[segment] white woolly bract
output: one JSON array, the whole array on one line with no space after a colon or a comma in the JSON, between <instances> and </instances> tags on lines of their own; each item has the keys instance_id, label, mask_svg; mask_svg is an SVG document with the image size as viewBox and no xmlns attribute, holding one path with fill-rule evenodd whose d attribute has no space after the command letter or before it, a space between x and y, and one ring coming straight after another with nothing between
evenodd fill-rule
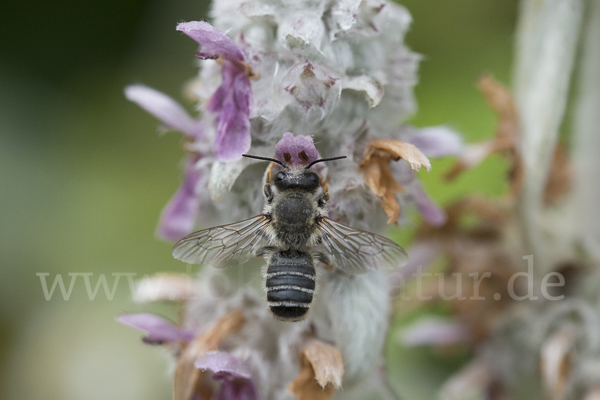
<instances>
[{"instance_id":1,"label":"white woolly bract","mask_svg":"<svg viewBox=\"0 0 600 400\"><path fill-rule=\"evenodd\" d=\"M354 278L349 278L336 274L327 274L322 283L322 296L328 296L325 300L329 311L333 339L341 351L344 362L345 374L344 379L351 382L371 370L379 359L381 351L387 331L390 302L386 289L386 274L381 271L371 271Z\"/></svg>"}]
</instances>

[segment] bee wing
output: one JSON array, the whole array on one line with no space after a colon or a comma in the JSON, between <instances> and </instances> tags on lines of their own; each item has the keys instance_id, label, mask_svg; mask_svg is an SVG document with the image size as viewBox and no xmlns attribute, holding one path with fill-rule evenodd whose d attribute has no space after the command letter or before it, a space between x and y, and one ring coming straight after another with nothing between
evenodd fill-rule
<instances>
[{"instance_id":1,"label":"bee wing","mask_svg":"<svg viewBox=\"0 0 600 400\"><path fill-rule=\"evenodd\" d=\"M380 269L399 268L407 262L408 257L403 248L388 238L372 233L351 228L325 217L318 223L322 244L331 256L334 266L345 272L352 274L361 274L374 269Z\"/></svg>"},{"instance_id":2,"label":"bee wing","mask_svg":"<svg viewBox=\"0 0 600 400\"><path fill-rule=\"evenodd\" d=\"M188 263L203 264L209 264L217 268L222 268L242 264L249 260L253 255L254 250L258 248L267 241L266 230L270 223L270 219L261 214L252 218L231 224L214 227L192 233L175 244L172 251L174 258Z\"/></svg>"}]
</instances>

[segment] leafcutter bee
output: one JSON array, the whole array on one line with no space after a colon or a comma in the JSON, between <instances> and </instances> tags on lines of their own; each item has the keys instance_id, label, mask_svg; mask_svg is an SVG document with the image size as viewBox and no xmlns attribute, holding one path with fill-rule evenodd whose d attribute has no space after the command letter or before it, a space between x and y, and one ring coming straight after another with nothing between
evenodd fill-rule
<instances>
[{"instance_id":1,"label":"leafcutter bee","mask_svg":"<svg viewBox=\"0 0 600 400\"><path fill-rule=\"evenodd\" d=\"M243 156L268 161L281 165L282 169L264 185L263 190L266 201L262 214L236 223L214 227L193 233L180 240L174 247L172 253L175 258L188 263L207 264L220 268L244 263L254 256L262 256L268 261L265 275L268 306L275 318L285 321L299 321L306 317L311 305L316 285L316 264L329 271L352 277L374 269L401 266L407 259L406 253L398 244L382 236L343 225L327 217L329 196L327 185L322 185L321 176L309 169L316 163L341 159L346 156L317 160L307 165L288 165L276 159L247 155Z\"/></svg>"}]
</instances>

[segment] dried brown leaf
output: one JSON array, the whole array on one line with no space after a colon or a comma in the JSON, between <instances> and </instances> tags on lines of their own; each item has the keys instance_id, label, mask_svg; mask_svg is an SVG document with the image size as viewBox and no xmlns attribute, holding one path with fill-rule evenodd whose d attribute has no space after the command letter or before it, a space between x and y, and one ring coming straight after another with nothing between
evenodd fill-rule
<instances>
[{"instance_id":1,"label":"dried brown leaf","mask_svg":"<svg viewBox=\"0 0 600 400\"><path fill-rule=\"evenodd\" d=\"M404 159L410 164L413 169L418 170L423 166L428 170L431 168L430 162L427 158L418 148L411 144L391 139L374 139L366 149L362 160L359 167L359 172L363 173L366 185L381 199L382 207L388 217L388 223L396 223L400 213L400 207L394 195L405 190L394 178L389 164L391 160L396 161Z\"/></svg>"},{"instance_id":2,"label":"dried brown leaf","mask_svg":"<svg viewBox=\"0 0 600 400\"><path fill-rule=\"evenodd\" d=\"M490 76L483 76L478 82L478 86L490 106L496 114L498 119L498 124L496 129L495 138L490 141L475 144L468 146L463 155L445 177L448 180L452 180L466 170L478 165L491 154L498 153L505 155L511 164L509 175L510 186L509 197L514 198L520 191L523 181L523 162L519 151L517 142L519 137L520 127L516 105L510 91Z\"/></svg>"},{"instance_id":3,"label":"dried brown leaf","mask_svg":"<svg viewBox=\"0 0 600 400\"><path fill-rule=\"evenodd\" d=\"M428 172L431 168L431 164L428 158L415 146L409 143L391 139L373 139L368 147L374 150L380 150L391 155L395 162L401 159L403 159L408 162L413 170L418 171L423 166Z\"/></svg>"},{"instance_id":4,"label":"dried brown leaf","mask_svg":"<svg viewBox=\"0 0 600 400\"><path fill-rule=\"evenodd\" d=\"M396 224L400 214L400 207L392 192L386 192L381 198L381 203L382 207L388 218L387 221L388 224L392 223Z\"/></svg>"},{"instance_id":5,"label":"dried brown leaf","mask_svg":"<svg viewBox=\"0 0 600 400\"><path fill-rule=\"evenodd\" d=\"M363 165L359 168L359 172L363 172L365 183L371 190L374 193L378 196L382 196L386 193L387 189L382 183L381 177L382 175L382 168L381 163L375 160L372 156L369 162Z\"/></svg>"},{"instance_id":6,"label":"dried brown leaf","mask_svg":"<svg viewBox=\"0 0 600 400\"><path fill-rule=\"evenodd\" d=\"M337 388L341 387L344 370L341 353L337 347L322 342L314 339L309 341L303 350L300 356L301 369L299 374L295 380L291 382L288 388L299 400L325 400L329 399L334 395Z\"/></svg>"},{"instance_id":7,"label":"dried brown leaf","mask_svg":"<svg viewBox=\"0 0 600 400\"><path fill-rule=\"evenodd\" d=\"M210 376L194 366L195 361L202 357L209 351L217 350L218 346L229 336L239 330L245 323L242 310L233 310L217 321L215 325L202 335L199 336L190 342L182 352L177 361L174 377L173 396L174 400L189 400L194 393L199 393L202 398L211 398L212 390L210 383Z\"/></svg>"},{"instance_id":8,"label":"dried brown leaf","mask_svg":"<svg viewBox=\"0 0 600 400\"><path fill-rule=\"evenodd\" d=\"M310 340L304 349L303 354L312 365L315 372L315 377L320 385L324 387L331 382L337 389L341 386L344 370L342 358L340 351L336 346L329 345L317 340Z\"/></svg>"},{"instance_id":9,"label":"dried brown leaf","mask_svg":"<svg viewBox=\"0 0 600 400\"><path fill-rule=\"evenodd\" d=\"M513 97L509 90L492 77L488 75L480 78L478 82L478 87L488 102L491 108L496 112L498 119L498 126L496 131L495 146L495 152L514 147L518 138L520 126L517 110Z\"/></svg>"}]
</instances>

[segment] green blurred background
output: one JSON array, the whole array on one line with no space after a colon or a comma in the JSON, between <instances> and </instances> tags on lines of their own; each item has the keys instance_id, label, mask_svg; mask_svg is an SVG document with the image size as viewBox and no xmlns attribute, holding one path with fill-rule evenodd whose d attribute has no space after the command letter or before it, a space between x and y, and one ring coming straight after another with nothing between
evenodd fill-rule
<instances>
[{"instance_id":1,"label":"green blurred background","mask_svg":"<svg viewBox=\"0 0 600 400\"><path fill-rule=\"evenodd\" d=\"M145 83L181 100L183 84L197 72L194 57L195 43L174 30L176 22L204 19L208 5L203 1L108 0L51 2L32 0L25 2L3 2L0 6L0 267L0 397L8 399L84 400L101 399L170 399L168 361L159 349L141 345L139 334L114 322L116 314L147 309L167 314L172 311L159 305L147 308L132 304L125 278L120 282L113 300L108 302L102 288L94 301L90 301L80 278L68 302L57 292L46 302L37 273L49 273L48 284L60 273L69 284L68 272L93 273L92 286L100 274L106 274L112 284L111 273L130 272L139 276L164 271L185 272L185 265L170 258L170 245L153 237L159 213L179 184L181 155L179 134L157 135L157 121L123 98L123 87L132 83ZM491 136L496 121L475 87L477 76L488 71L505 83L509 82L517 0L472 0L436 1L408 0L403 2L415 18L406 42L425 56L420 69L420 82L416 89L419 111L411 121L418 126L446 124L462 132L467 142ZM432 398L437 386L460 362L460 357L423 350L402 349L391 334L387 350L394 385L405 398ZM501 160L493 158L452 184L442 183L441 176L452 160L434 160L431 174L421 173L429 192L443 204L468 191L497 196L505 190L503 179L506 167ZM400 236L409 236L410 226Z\"/></svg>"}]
</instances>

